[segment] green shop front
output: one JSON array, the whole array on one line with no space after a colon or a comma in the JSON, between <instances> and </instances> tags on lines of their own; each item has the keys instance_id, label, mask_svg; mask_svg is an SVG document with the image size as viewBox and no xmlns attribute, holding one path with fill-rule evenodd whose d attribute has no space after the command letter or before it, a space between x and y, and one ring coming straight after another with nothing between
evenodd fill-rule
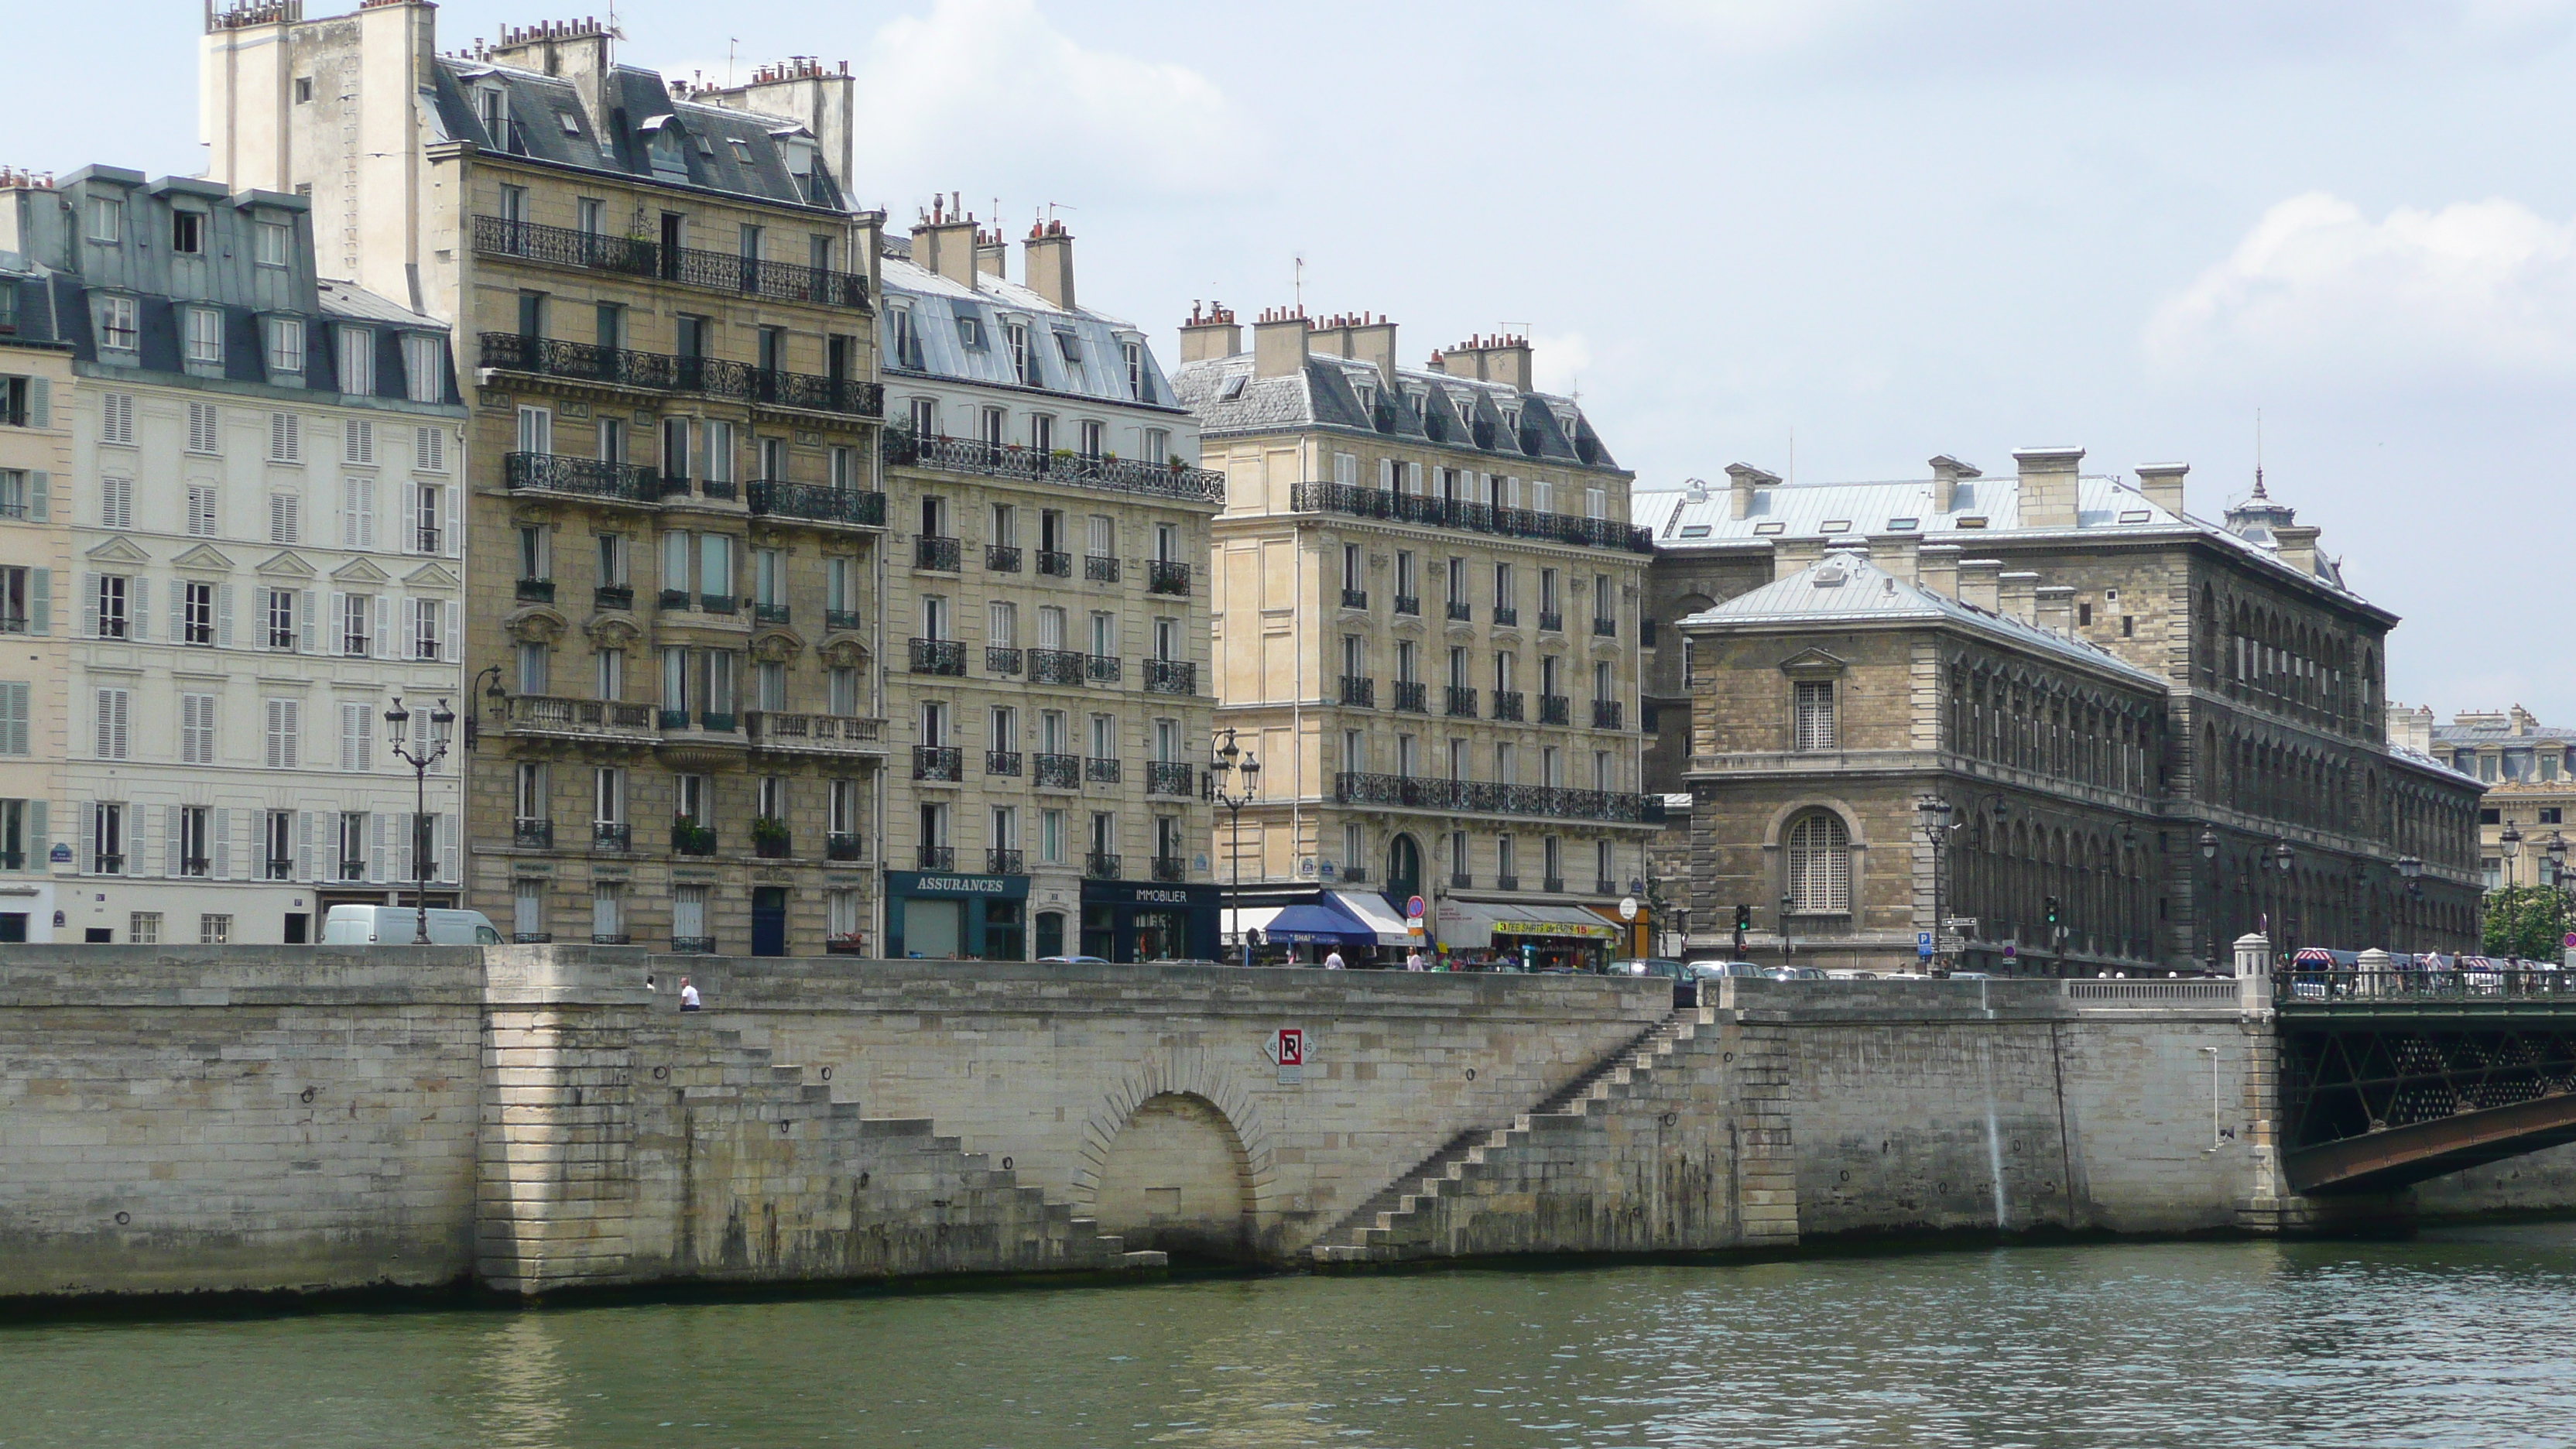
<instances>
[{"instance_id":1,"label":"green shop front","mask_svg":"<svg viewBox=\"0 0 2576 1449\"><path fill-rule=\"evenodd\" d=\"M1029 885L1028 876L892 871L886 872L886 944L889 958L1028 960L1027 920Z\"/></svg>"},{"instance_id":2,"label":"green shop front","mask_svg":"<svg viewBox=\"0 0 2576 1449\"><path fill-rule=\"evenodd\" d=\"M1080 953L1115 961L1149 961L1161 959L1219 960L1219 935L1223 888L1215 884L1153 884L1088 880L1082 885Z\"/></svg>"}]
</instances>

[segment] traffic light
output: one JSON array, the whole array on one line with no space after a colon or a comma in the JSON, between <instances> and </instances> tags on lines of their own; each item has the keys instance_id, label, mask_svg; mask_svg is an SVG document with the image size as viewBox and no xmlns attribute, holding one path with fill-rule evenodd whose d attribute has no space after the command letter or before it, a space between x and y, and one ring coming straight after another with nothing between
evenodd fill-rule
<instances>
[{"instance_id":1,"label":"traffic light","mask_svg":"<svg viewBox=\"0 0 2576 1449\"><path fill-rule=\"evenodd\" d=\"M2045 896L2044 907L2045 924L2053 929L2060 924L2060 899L2053 895Z\"/></svg>"},{"instance_id":2,"label":"traffic light","mask_svg":"<svg viewBox=\"0 0 2576 1449\"><path fill-rule=\"evenodd\" d=\"M1738 904L1735 908L1735 929L1740 932L1750 930L1753 922L1753 908L1748 904Z\"/></svg>"}]
</instances>

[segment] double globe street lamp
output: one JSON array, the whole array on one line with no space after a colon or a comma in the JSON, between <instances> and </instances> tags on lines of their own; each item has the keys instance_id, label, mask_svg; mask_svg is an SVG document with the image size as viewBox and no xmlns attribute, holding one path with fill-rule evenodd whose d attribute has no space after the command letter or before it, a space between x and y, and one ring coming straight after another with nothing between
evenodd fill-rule
<instances>
[{"instance_id":1,"label":"double globe street lamp","mask_svg":"<svg viewBox=\"0 0 2576 1449\"><path fill-rule=\"evenodd\" d=\"M448 754L450 728L456 717L443 697L427 716L427 724L416 744L408 738L411 715L398 695L384 715L391 752L414 768L416 777L416 811L411 824L416 883L416 945L429 945L426 896L433 865L431 843L424 839L426 773Z\"/></svg>"},{"instance_id":2,"label":"double globe street lamp","mask_svg":"<svg viewBox=\"0 0 2576 1449\"><path fill-rule=\"evenodd\" d=\"M1237 731L1230 727L1223 731L1222 739L1216 749L1207 776L1207 798L1229 811L1232 825L1232 848L1233 864L1228 913L1235 922L1241 963L1248 966L1252 935L1241 926L1240 889L1241 854L1240 845L1240 811L1256 797L1260 765L1253 752L1237 747Z\"/></svg>"}]
</instances>

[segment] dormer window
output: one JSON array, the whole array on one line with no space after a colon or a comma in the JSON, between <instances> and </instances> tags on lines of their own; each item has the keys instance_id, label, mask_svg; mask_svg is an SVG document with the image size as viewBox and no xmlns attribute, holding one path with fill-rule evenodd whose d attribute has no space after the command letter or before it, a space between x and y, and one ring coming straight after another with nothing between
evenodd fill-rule
<instances>
[{"instance_id":1,"label":"dormer window","mask_svg":"<svg viewBox=\"0 0 2576 1449\"><path fill-rule=\"evenodd\" d=\"M276 222L262 221L255 225L257 265L271 267L287 267L292 259L294 234L291 225Z\"/></svg>"},{"instance_id":2,"label":"dormer window","mask_svg":"<svg viewBox=\"0 0 2576 1449\"><path fill-rule=\"evenodd\" d=\"M90 199L88 211L89 224L88 237L90 241L106 244L118 244L121 240L123 209L122 198L107 196L95 196Z\"/></svg>"},{"instance_id":3,"label":"dormer window","mask_svg":"<svg viewBox=\"0 0 2576 1449\"><path fill-rule=\"evenodd\" d=\"M961 346L967 350L980 352L987 349L987 340L980 318L972 313L961 312L955 317Z\"/></svg>"},{"instance_id":4,"label":"dormer window","mask_svg":"<svg viewBox=\"0 0 2576 1449\"><path fill-rule=\"evenodd\" d=\"M1139 401L1148 401L1144 363L1144 346L1140 339L1125 338L1120 341L1132 397Z\"/></svg>"},{"instance_id":5,"label":"dormer window","mask_svg":"<svg viewBox=\"0 0 2576 1449\"><path fill-rule=\"evenodd\" d=\"M175 254L202 255L204 251L206 217L203 213L175 207L171 213L171 249Z\"/></svg>"},{"instance_id":6,"label":"dormer window","mask_svg":"<svg viewBox=\"0 0 2576 1449\"><path fill-rule=\"evenodd\" d=\"M1220 392L1220 401L1231 401L1239 399L1245 390L1249 379L1249 373L1235 373L1226 378Z\"/></svg>"},{"instance_id":7,"label":"dormer window","mask_svg":"<svg viewBox=\"0 0 2576 1449\"><path fill-rule=\"evenodd\" d=\"M506 92L498 86L487 86L476 89L477 116L489 142L495 149L507 150L509 124L508 101Z\"/></svg>"},{"instance_id":8,"label":"dormer window","mask_svg":"<svg viewBox=\"0 0 2576 1449\"><path fill-rule=\"evenodd\" d=\"M659 176L686 181L688 174L675 116L662 116L649 123L651 135L648 147L648 158L653 171Z\"/></svg>"},{"instance_id":9,"label":"dormer window","mask_svg":"<svg viewBox=\"0 0 2576 1449\"><path fill-rule=\"evenodd\" d=\"M138 345L137 302L130 296L101 295L95 298L95 313L97 344L102 351L129 354L135 353Z\"/></svg>"},{"instance_id":10,"label":"dormer window","mask_svg":"<svg viewBox=\"0 0 2576 1449\"><path fill-rule=\"evenodd\" d=\"M568 110L558 110L557 114L560 126L566 136L579 137L582 133L580 120L575 112Z\"/></svg>"}]
</instances>

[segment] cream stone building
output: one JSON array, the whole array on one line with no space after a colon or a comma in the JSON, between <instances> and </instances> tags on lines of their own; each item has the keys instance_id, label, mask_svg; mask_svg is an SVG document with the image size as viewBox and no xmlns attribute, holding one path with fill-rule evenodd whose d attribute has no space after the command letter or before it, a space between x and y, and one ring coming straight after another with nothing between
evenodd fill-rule
<instances>
[{"instance_id":1,"label":"cream stone building","mask_svg":"<svg viewBox=\"0 0 2576 1449\"><path fill-rule=\"evenodd\" d=\"M308 192L334 259L369 285L406 291L459 330L471 411L462 517L405 517L403 527L459 529L468 540L464 635L474 694L467 811L468 897L520 938L649 943L672 951L867 952L878 948L874 847L882 815L879 421L874 280L877 217L849 205L853 80L805 61L764 69L739 88L700 91L616 60L616 35L594 21L538 26L441 56L430 4L381 0L344 17L303 20L300 7L263 6L211 17L204 60L211 173L235 185Z\"/></svg>"},{"instance_id":2,"label":"cream stone building","mask_svg":"<svg viewBox=\"0 0 2576 1449\"><path fill-rule=\"evenodd\" d=\"M1113 960L1214 957L1219 910L1200 773L1210 734L1209 527L1225 497L1223 475L1197 466L1198 430L1138 328L1077 299L1072 237L1060 224L1035 227L1025 242L1023 279L1010 280L1003 239L937 203L882 262L881 350L890 416L885 484L895 538L883 584L884 614L899 651L888 660L888 730L897 750L885 830L887 954L1019 959L1081 953Z\"/></svg>"},{"instance_id":3,"label":"cream stone building","mask_svg":"<svg viewBox=\"0 0 2576 1449\"><path fill-rule=\"evenodd\" d=\"M2576 822L2576 730L2546 726L2519 704L2503 711L2461 711L2441 725L2429 708L2398 705L2389 708L2390 745L2426 755L2479 782L2483 789L2478 818L2480 879L2485 889L2557 884L2565 874L2576 840L2566 829Z\"/></svg>"},{"instance_id":4,"label":"cream stone building","mask_svg":"<svg viewBox=\"0 0 2576 1449\"><path fill-rule=\"evenodd\" d=\"M48 268L14 251L0 250L0 942L57 940L52 921L58 906L52 855L67 740L67 634L63 617L72 570L68 512L54 506L58 480L68 481L72 463L72 343L58 327ZM51 179L0 170L0 191L49 188Z\"/></svg>"},{"instance_id":5,"label":"cream stone building","mask_svg":"<svg viewBox=\"0 0 2576 1449\"><path fill-rule=\"evenodd\" d=\"M317 278L306 199L94 165L49 186L22 183L0 192L0 243L46 268L48 320L71 345L71 388L50 381L51 456L70 460L26 500L61 532L47 632L64 640L60 668L38 687L40 728L62 761L47 849L64 919L56 938L103 942L293 943L314 940L330 905L408 903L425 879L429 904L453 904L460 874L456 758L422 779L392 753L385 715L397 699L423 724L440 700L460 701L461 540L451 527L461 423L445 326L358 286Z\"/></svg>"},{"instance_id":6,"label":"cream stone building","mask_svg":"<svg viewBox=\"0 0 2576 1449\"><path fill-rule=\"evenodd\" d=\"M1614 908L1646 875L1645 847L1662 802L1640 795L1640 596L1652 542L1630 522L1629 483L1574 400L1536 391L1525 340L1488 337L1434 354L1427 369L1400 367L1393 322L1271 313L1254 324L1248 350L1233 315L1220 308L1185 325L1178 390L1198 415L1209 461L1227 472L1227 510L1216 520L1218 724L1259 752L1259 801L1242 812L1241 867L1251 905L1320 905L1348 922L1340 931L1310 916L1291 938L1402 953L1408 937L1392 911L1423 897L1431 941L1458 951L1573 959L1601 954L1620 938ZM1219 828L1219 879L1233 879L1232 826Z\"/></svg>"}]
</instances>

